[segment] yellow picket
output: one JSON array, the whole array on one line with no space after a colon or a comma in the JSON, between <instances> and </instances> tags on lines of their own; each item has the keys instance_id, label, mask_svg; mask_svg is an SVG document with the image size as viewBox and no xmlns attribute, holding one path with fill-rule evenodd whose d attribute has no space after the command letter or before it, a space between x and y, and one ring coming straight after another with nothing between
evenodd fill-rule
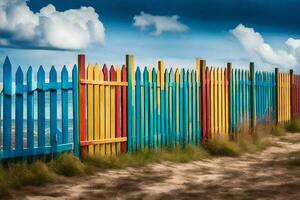
<instances>
[{"instance_id":1,"label":"yellow picket","mask_svg":"<svg viewBox=\"0 0 300 200\"><path fill-rule=\"evenodd\" d=\"M222 133L224 137L225 135L225 122L226 124L225 119L225 90L224 85L225 87L224 80L224 69L221 69L221 93L222 113Z\"/></svg>"},{"instance_id":2,"label":"yellow picket","mask_svg":"<svg viewBox=\"0 0 300 200\"><path fill-rule=\"evenodd\" d=\"M116 90L115 86L111 86L110 89L110 99L111 97L110 104L110 109L111 107L110 112L111 110L110 119L110 138L113 139L115 138L115 94ZM116 155L116 147L115 143L112 143L111 145L112 155ZM113 72L114 70L112 66Z\"/></svg>"},{"instance_id":3,"label":"yellow picket","mask_svg":"<svg viewBox=\"0 0 300 200\"><path fill-rule=\"evenodd\" d=\"M226 69L224 72L224 83L225 91L224 89L225 93L225 132L228 137L229 129L229 104L228 106L229 102L229 97L228 93L229 95L228 80L227 74L229 73Z\"/></svg>"},{"instance_id":4,"label":"yellow picket","mask_svg":"<svg viewBox=\"0 0 300 200\"><path fill-rule=\"evenodd\" d=\"M105 105L105 98L104 93L105 95L104 85L100 85L99 88L100 86L100 140L106 139L105 138ZM100 153L103 157L105 154L105 144L100 144ZM100 70L99 75L99 80L102 81L104 80L104 77L103 72L104 71Z\"/></svg>"},{"instance_id":5,"label":"yellow picket","mask_svg":"<svg viewBox=\"0 0 300 200\"><path fill-rule=\"evenodd\" d=\"M220 135L222 131L222 125L223 127L222 120L222 110L221 95L222 95L221 92L221 77L220 68L217 68L217 75L218 79L217 77L218 93L218 119L219 119L218 123L219 125L218 130L218 134Z\"/></svg>"},{"instance_id":6,"label":"yellow picket","mask_svg":"<svg viewBox=\"0 0 300 200\"><path fill-rule=\"evenodd\" d=\"M88 139L89 141L94 140L93 125L93 85L88 85L87 88L87 102L88 102L87 106L87 110L88 132ZM87 79L89 80L93 80L93 67L90 63L87 68ZM94 153L94 148L93 144L90 144L88 148L89 155L92 156Z\"/></svg>"},{"instance_id":7,"label":"yellow picket","mask_svg":"<svg viewBox=\"0 0 300 200\"><path fill-rule=\"evenodd\" d=\"M116 68L116 79L117 83L120 83L121 81L121 69L118 65ZM122 144L118 143L116 145L116 152L118 156L121 152L121 145ZM121 113L116 113L116 115L121 115ZM120 106L122 105L118 105L116 106ZM121 104L121 101L120 102Z\"/></svg>"},{"instance_id":8,"label":"yellow picket","mask_svg":"<svg viewBox=\"0 0 300 200\"><path fill-rule=\"evenodd\" d=\"M217 101L218 103L217 88L218 88L217 83L217 75L216 71L217 72L215 68L213 69L214 83L213 81L214 85L214 130L215 134L218 133L219 130L218 129L219 124L218 119L218 105Z\"/></svg>"},{"instance_id":9,"label":"yellow picket","mask_svg":"<svg viewBox=\"0 0 300 200\"><path fill-rule=\"evenodd\" d=\"M111 138L111 126L110 122L111 118L111 97L110 99L111 93L110 86L106 85L108 86L105 86L105 139L107 139ZM111 156L111 144L109 143L107 144L106 145L106 156Z\"/></svg>"},{"instance_id":10,"label":"yellow picket","mask_svg":"<svg viewBox=\"0 0 300 200\"><path fill-rule=\"evenodd\" d=\"M100 123L99 118L100 120L99 105L99 85L94 85L94 109L93 107L94 113L94 138L95 140L99 140L100 138ZM99 67L97 63L94 67L94 80L99 80ZM100 150L99 145L95 145L94 150L95 150L95 154L98 155Z\"/></svg>"}]
</instances>

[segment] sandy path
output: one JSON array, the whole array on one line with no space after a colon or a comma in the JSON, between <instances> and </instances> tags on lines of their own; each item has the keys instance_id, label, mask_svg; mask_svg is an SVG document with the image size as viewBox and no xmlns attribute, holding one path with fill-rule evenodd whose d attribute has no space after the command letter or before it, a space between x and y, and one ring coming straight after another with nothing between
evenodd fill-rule
<instances>
[{"instance_id":1,"label":"sandy path","mask_svg":"<svg viewBox=\"0 0 300 200\"><path fill-rule=\"evenodd\" d=\"M149 165L146 167L136 169L132 168L121 170L110 170L91 176L83 178L72 178L66 184L54 185L38 188L28 187L21 191L15 191L15 199L114 199L300 199L300 167L288 167L285 162L292 154L296 152L300 153L300 134L290 134L284 137L272 139L275 145L263 151L253 154L245 154L237 158L223 157L181 164L169 163L157 164Z\"/></svg>"}]
</instances>

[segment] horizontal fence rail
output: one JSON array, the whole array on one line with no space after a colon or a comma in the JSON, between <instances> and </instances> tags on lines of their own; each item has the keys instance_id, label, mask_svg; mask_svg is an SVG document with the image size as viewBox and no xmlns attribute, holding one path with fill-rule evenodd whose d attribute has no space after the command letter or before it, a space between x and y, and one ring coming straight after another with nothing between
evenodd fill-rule
<instances>
[{"instance_id":1,"label":"horizontal fence rail","mask_svg":"<svg viewBox=\"0 0 300 200\"><path fill-rule=\"evenodd\" d=\"M174 68L165 68L164 61L158 61L158 68L144 67L135 67L134 55L127 55L125 64L121 66L101 67L97 64L86 64L85 55L78 55L78 70L75 64L70 77L66 66L58 71L55 67L51 68L47 79L43 66L38 69L35 81L32 66L25 71L19 66L14 75L10 61L6 57L3 67L3 81L0 86L0 159L31 157L39 155L55 154L67 151L74 151L75 155L84 158L91 156L99 156L104 157L117 156L122 153L167 148L185 147L189 145L197 145L208 140L220 137L227 139L235 138L243 128L253 129L256 125L272 123L285 123L300 114L300 75L294 74L292 69L288 72L280 72L277 67L273 72L255 71L254 63L250 63L249 69L236 69L229 63L224 67L208 67L204 59L196 59L194 69Z\"/></svg>"}]
</instances>

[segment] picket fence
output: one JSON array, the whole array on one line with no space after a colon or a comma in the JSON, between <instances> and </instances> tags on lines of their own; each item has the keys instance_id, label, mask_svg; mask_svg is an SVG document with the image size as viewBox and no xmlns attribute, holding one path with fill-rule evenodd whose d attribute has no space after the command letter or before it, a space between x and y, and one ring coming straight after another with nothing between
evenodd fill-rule
<instances>
[{"instance_id":1,"label":"picket fence","mask_svg":"<svg viewBox=\"0 0 300 200\"><path fill-rule=\"evenodd\" d=\"M60 72L61 82L58 81L56 68L52 67L49 74L49 82L45 82L45 70L41 66L37 73L37 81L34 80L31 66L26 73L26 83L21 66L17 69L14 82L12 75L12 67L8 57L3 64L3 82L0 95L0 106L1 138L0 159L20 157L26 157L72 151L83 158L94 155L105 156L114 156L122 153L143 150L158 149L164 147L184 147L190 144L196 145L203 141L219 137L230 138L245 126L252 128L261 123L281 123L286 122L300 114L300 75L294 75L291 69L289 73L279 72L277 67L274 72L255 71L254 63L250 63L249 70L243 69L232 69L231 62L224 68L206 66L206 60L196 59L196 65L194 69L173 68L165 69L164 62L159 60L157 69L147 67L143 68L135 67L133 55L126 55L126 65L109 67L105 65L101 68L98 64L86 64L85 55L78 55L78 68L74 65L70 81L68 69L64 66ZM46 114L48 108L50 113L49 128L47 128ZM50 101L45 97L48 92L50 96ZM61 125L58 115L61 110ZM69 107L73 107L71 113Z\"/></svg>"}]
</instances>

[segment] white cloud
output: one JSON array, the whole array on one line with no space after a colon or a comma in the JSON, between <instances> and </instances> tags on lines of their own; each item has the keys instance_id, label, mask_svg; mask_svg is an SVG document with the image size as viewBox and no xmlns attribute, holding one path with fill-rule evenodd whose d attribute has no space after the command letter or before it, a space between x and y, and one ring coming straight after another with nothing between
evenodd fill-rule
<instances>
[{"instance_id":1,"label":"white cloud","mask_svg":"<svg viewBox=\"0 0 300 200\"><path fill-rule=\"evenodd\" d=\"M299 65L300 48L300 40L290 38L286 41L287 49L276 50L271 47L271 45L265 42L261 34L257 32L252 28L245 27L243 24L239 24L237 27L230 31L239 41L242 45L250 54L250 55L259 59L264 63L269 65L281 67L294 67Z\"/></svg>"},{"instance_id":2,"label":"white cloud","mask_svg":"<svg viewBox=\"0 0 300 200\"><path fill-rule=\"evenodd\" d=\"M57 49L66 49L71 50L84 49L93 43L103 44L105 36L104 27L100 20L98 15L92 7L82 7L79 9L71 9L63 12L57 11L52 4L42 8L39 12L33 13L27 5L25 0L1 0L0 5L0 45L19 48L34 48Z\"/></svg>"},{"instance_id":3,"label":"white cloud","mask_svg":"<svg viewBox=\"0 0 300 200\"><path fill-rule=\"evenodd\" d=\"M188 26L178 21L179 20L179 16L178 15L168 16L161 16L149 14L142 12L141 11L140 15L135 15L133 19L134 19L134 26L135 26L139 27L142 31L149 27L153 27L155 30L152 34L156 35L156 36L160 35L164 32L185 32L188 30Z\"/></svg>"}]
</instances>

